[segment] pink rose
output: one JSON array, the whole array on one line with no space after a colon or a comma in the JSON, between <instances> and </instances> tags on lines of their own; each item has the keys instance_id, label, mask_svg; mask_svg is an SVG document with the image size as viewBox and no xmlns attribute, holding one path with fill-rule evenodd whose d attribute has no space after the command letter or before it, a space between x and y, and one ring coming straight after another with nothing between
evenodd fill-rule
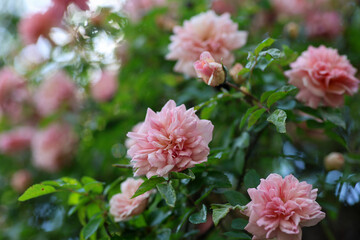
<instances>
[{"instance_id":1,"label":"pink rose","mask_svg":"<svg viewBox=\"0 0 360 240\"><path fill-rule=\"evenodd\" d=\"M244 68L242 64L238 63L237 63L230 69L229 73L230 75L233 79L235 83L239 84L243 83L246 79L244 79L240 74L239 76L240 71Z\"/></svg>"},{"instance_id":2,"label":"pink rose","mask_svg":"<svg viewBox=\"0 0 360 240\"><path fill-rule=\"evenodd\" d=\"M303 182L299 182L293 175L289 175L284 178L277 174L271 174L265 179L261 179L260 185L256 188L252 188L248 189L251 201L247 206L245 213L249 218L249 222L244 229L253 234L253 240L258 239L271 239L275 238L278 240L301 240L302 231L301 227L311 226L315 225L325 217L325 213L321 211L320 205L315 201L317 196L317 189L312 189L312 185Z\"/></svg>"},{"instance_id":3,"label":"pink rose","mask_svg":"<svg viewBox=\"0 0 360 240\"><path fill-rule=\"evenodd\" d=\"M300 90L296 97L300 101L313 108L317 108L321 102L324 106L338 107L343 105L345 94L352 95L358 91L359 80L354 76L357 70L351 65L346 56L340 56L337 50L323 46L317 48L310 46L307 51L303 52L301 56L294 62L290 65L291 70L286 71L285 74L289 79L289 83L299 88Z\"/></svg>"},{"instance_id":4,"label":"pink rose","mask_svg":"<svg viewBox=\"0 0 360 240\"><path fill-rule=\"evenodd\" d=\"M94 99L99 102L105 102L111 99L117 91L118 87L117 73L107 70L102 72L100 78L95 81L92 82L91 87L91 94Z\"/></svg>"},{"instance_id":5,"label":"pink rose","mask_svg":"<svg viewBox=\"0 0 360 240\"><path fill-rule=\"evenodd\" d=\"M30 98L29 93L27 89L25 80L20 76L12 69L8 67L6 67L0 70L0 111L2 115L9 116L13 121L18 122L22 117L25 103L28 103Z\"/></svg>"},{"instance_id":6,"label":"pink rose","mask_svg":"<svg viewBox=\"0 0 360 240\"><path fill-rule=\"evenodd\" d=\"M77 138L75 134L69 125L62 123L56 123L49 126L45 129L37 132L33 138L32 145L33 162L34 166L40 169L44 170L48 172L56 172L60 170L65 166L69 164L77 143Z\"/></svg>"},{"instance_id":7,"label":"pink rose","mask_svg":"<svg viewBox=\"0 0 360 240\"><path fill-rule=\"evenodd\" d=\"M342 21L340 15L336 12L314 12L307 16L306 21L305 30L307 34L310 38L326 38L324 39L333 38L339 36L342 30Z\"/></svg>"},{"instance_id":8,"label":"pink rose","mask_svg":"<svg viewBox=\"0 0 360 240\"><path fill-rule=\"evenodd\" d=\"M121 193L114 195L110 200L110 214L114 216L116 222L124 221L128 220L133 216L141 214L145 209L147 205L149 196L151 195L152 191L149 191L132 199L131 198L139 187L144 181L142 179L126 178L128 179L121 184Z\"/></svg>"},{"instance_id":9,"label":"pink rose","mask_svg":"<svg viewBox=\"0 0 360 240\"><path fill-rule=\"evenodd\" d=\"M212 138L213 124L207 120L201 120L197 117L193 108L186 110L186 107L183 105L176 107L176 104L172 99L165 104L161 111L156 113L149 108L144 122L137 132L130 132L126 135L135 142L128 151L128 155L132 158L131 162L136 170L135 176L145 175L149 178L155 175L162 176L166 176L171 172L179 172L196 165L207 161L207 157L209 153L209 149L208 145Z\"/></svg>"},{"instance_id":10,"label":"pink rose","mask_svg":"<svg viewBox=\"0 0 360 240\"><path fill-rule=\"evenodd\" d=\"M140 20L147 12L156 7L163 6L166 4L166 0L126 0L124 5L123 8L124 12L128 15L131 21L136 22Z\"/></svg>"},{"instance_id":11,"label":"pink rose","mask_svg":"<svg viewBox=\"0 0 360 240\"><path fill-rule=\"evenodd\" d=\"M127 138L129 139L126 139L125 144L126 148L128 149L132 148L130 147L132 146L137 142L133 139L131 138ZM143 123L144 122L140 122L138 123L133 127L131 132L135 133L138 132L141 127L141 126Z\"/></svg>"},{"instance_id":12,"label":"pink rose","mask_svg":"<svg viewBox=\"0 0 360 240\"><path fill-rule=\"evenodd\" d=\"M69 79L69 77L63 71L59 71L44 80L39 87L34 97L34 101L36 105L38 111L41 116L47 116L53 114L57 111L63 107L73 109L77 106L77 91L75 83Z\"/></svg>"},{"instance_id":13,"label":"pink rose","mask_svg":"<svg viewBox=\"0 0 360 240\"><path fill-rule=\"evenodd\" d=\"M211 9L215 11L215 13L220 14L226 13L227 12L231 14L231 15L235 14L237 10L237 6L236 1L232 0L212 0L211 3Z\"/></svg>"},{"instance_id":14,"label":"pink rose","mask_svg":"<svg viewBox=\"0 0 360 240\"><path fill-rule=\"evenodd\" d=\"M51 28L56 27L60 25L64 14L65 9L62 6L55 6L50 7L46 12L42 13L39 12L25 18L21 19L18 28L19 33L21 37L25 44L31 44L36 43L39 37L42 36L49 39L49 35Z\"/></svg>"},{"instance_id":15,"label":"pink rose","mask_svg":"<svg viewBox=\"0 0 360 240\"><path fill-rule=\"evenodd\" d=\"M16 191L20 193L23 193L32 183L32 176L30 172L26 170L23 169L16 172L12 175L11 182L11 187Z\"/></svg>"},{"instance_id":16,"label":"pink rose","mask_svg":"<svg viewBox=\"0 0 360 240\"><path fill-rule=\"evenodd\" d=\"M277 13L281 15L291 16L296 15L305 15L307 12L311 7L310 2L307 0L271 0L271 3Z\"/></svg>"},{"instance_id":17,"label":"pink rose","mask_svg":"<svg viewBox=\"0 0 360 240\"><path fill-rule=\"evenodd\" d=\"M15 153L22 150L29 148L31 143L32 138L35 132L35 129L31 127L20 127L10 131L0 134L0 151L7 154Z\"/></svg>"},{"instance_id":18,"label":"pink rose","mask_svg":"<svg viewBox=\"0 0 360 240\"><path fill-rule=\"evenodd\" d=\"M241 47L247 42L247 31L238 31L238 25L230 19L230 14L226 13L219 16L212 11L209 11L193 17L189 20L184 22L183 26L175 26L173 30L174 34L171 37L171 43L169 46L169 52L166 57L168 60L177 60L174 71L186 74L195 78L196 76L193 65L202 52L209 51L214 58L216 62L221 62L228 67L233 63L235 59L232 51Z\"/></svg>"},{"instance_id":19,"label":"pink rose","mask_svg":"<svg viewBox=\"0 0 360 240\"><path fill-rule=\"evenodd\" d=\"M225 82L225 72L221 64L216 62L209 52L205 51L207 52L203 52L200 56L200 60L199 60L194 63L194 67L198 77L202 79L205 83L213 87L219 86L220 85Z\"/></svg>"}]
</instances>

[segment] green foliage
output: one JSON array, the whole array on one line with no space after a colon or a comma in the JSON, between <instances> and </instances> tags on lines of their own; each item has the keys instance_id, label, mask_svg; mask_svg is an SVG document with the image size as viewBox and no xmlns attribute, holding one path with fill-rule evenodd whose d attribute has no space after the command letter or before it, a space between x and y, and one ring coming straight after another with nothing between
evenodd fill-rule
<instances>
[{"instance_id":1,"label":"green foliage","mask_svg":"<svg viewBox=\"0 0 360 240\"><path fill-rule=\"evenodd\" d=\"M153 189L159 184L164 182L166 180L162 177L158 177L154 176L149 179L145 180L140 186L137 191L136 191L132 197L133 198L134 198L149 191Z\"/></svg>"},{"instance_id":2,"label":"green foliage","mask_svg":"<svg viewBox=\"0 0 360 240\"><path fill-rule=\"evenodd\" d=\"M18 200L21 201L25 201L31 199L48 194L55 192L56 192L56 189L53 187L48 185L40 184L35 184L26 190L24 194L21 195Z\"/></svg>"}]
</instances>

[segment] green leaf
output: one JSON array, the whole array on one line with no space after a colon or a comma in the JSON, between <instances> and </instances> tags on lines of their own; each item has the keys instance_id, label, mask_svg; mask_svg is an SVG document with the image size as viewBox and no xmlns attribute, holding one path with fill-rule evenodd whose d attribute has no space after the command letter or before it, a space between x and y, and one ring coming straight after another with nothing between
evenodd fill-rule
<instances>
[{"instance_id":1,"label":"green leaf","mask_svg":"<svg viewBox=\"0 0 360 240\"><path fill-rule=\"evenodd\" d=\"M216 108L217 104L217 102L214 102L203 108L202 107L201 113L200 115L201 119L210 119L211 115Z\"/></svg>"},{"instance_id":2,"label":"green leaf","mask_svg":"<svg viewBox=\"0 0 360 240\"><path fill-rule=\"evenodd\" d=\"M255 111L255 112L250 115L248 122L248 128L249 128L254 125L266 110L267 109L262 108Z\"/></svg>"},{"instance_id":3,"label":"green leaf","mask_svg":"<svg viewBox=\"0 0 360 240\"><path fill-rule=\"evenodd\" d=\"M89 191L99 194L103 191L103 183L100 182L90 177L84 176L83 178L82 176L81 182L85 185L83 186L86 192L91 192Z\"/></svg>"},{"instance_id":4,"label":"green leaf","mask_svg":"<svg viewBox=\"0 0 360 240\"><path fill-rule=\"evenodd\" d=\"M152 176L154 177L150 177L152 178L146 180L142 183L138 189L132 197L133 198L134 198L140 195L145 193L146 192L151 190L156 187L156 185L165 181L166 180L162 177Z\"/></svg>"},{"instance_id":5,"label":"green leaf","mask_svg":"<svg viewBox=\"0 0 360 240\"><path fill-rule=\"evenodd\" d=\"M231 227L234 229L240 230L244 230L245 226L248 224L248 220L247 220L240 218L238 219L234 219L231 224Z\"/></svg>"},{"instance_id":6,"label":"green leaf","mask_svg":"<svg viewBox=\"0 0 360 240\"><path fill-rule=\"evenodd\" d=\"M91 236L97 231L101 224L103 224L104 220L101 214L96 214L98 215L94 215L87 224L83 227L82 232L83 235L85 239L87 239Z\"/></svg>"},{"instance_id":7,"label":"green leaf","mask_svg":"<svg viewBox=\"0 0 360 240\"><path fill-rule=\"evenodd\" d=\"M346 129L346 123L341 114L341 113L327 111L322 110L320 113L323 119L332 123L336 125L336 126L343 127L341 128Z\"/></svg>"},{"instance_id":8,"label":"green leaf","mask_svg":"<svg viewBox=\"0 0 360 240\"><path fill-rule=\"evenodd\" d=\"M201 208L200 212L192 214L189 219L190 222L194 224L196 224L205 223L207 219L207 210L205 205L203 203L202 205L202 210Z\"/></svg>"},{"instance_id":9,"label":"green leaf","mask_svg":"<svg viewBox=\"0 0 360 240\"><path fill-rule=\"evenodd\" d=\"M157 184L156 186L158 190L161 195L165 200L167 204L171 207L173 207L175 206L176 198L176 193L173 187L172 186L171 182L167 182L169 183L161 184Z\"/></svg>"},{"instance_id":10,"label":"green leaf","mask_svg":"<svg viewBox=\"0 0 360 240\"><path fill-rule=\"evenodd\" d=\"M208 171L207 184L216 188L228 188L232 186L231 183L226 175L222 172L214 171L210 171L209 173Z\"/></svg>"},{"instance_id":11,"label":"green leaf","mask_svg":"<svg viewBox=\"0 0 360 240\"><path fill-rule=\"evenodd\" d=\"M260 102L264 102L272 93L276 92L276 90L271 90L273 91L269 91L265 92L261 95Z\"/></svg>"},{"instance_id":12,"label":"green leaf","mask_svg":"<svg viewBox=\"0 0 360 240\"><path fill-rule=\"evenodd\" d=\"M240 126L239 127L240 129L243 128L243 127L245 124L247 120L249 115L257 109L258 109L258 106L254 106L250 108L249 108L243 116L241 120Z\"/></svg>"},{"instance_id":13,"label":"green leaf","mask_svg":"<svg viewBox=\"0 0 360 240\"><path fill-rule=\"evenodd\" d=\"M261 51L265 48L271 46L274 42L275 40L271 38L268 38L264 40L255 48L254 52L257 57Z\"/></svg>"},{"instance_id":14,"label":"green leaf","mask_svg":"<svg viewBox=\"0 0 360 240\"><path fill-rule=\"evenodd\" d=\"M24 201L41 196L55 192L56 192L56 189L52 186L41 184L35 184L29 188L20 196L18 200L20 201Z\"/></svg>"},{"instance_id":15,"label":"green leaf","mask_svg":"<svg viewBox=\"0 0 360 240\"><path fill-rule=\"evenodd\" d=\"M243 232L237 232L232 231L224 233L225 236L232 238L244 240L250 240L251 238L250 236Z\"/></svg>"},{"instance_id":16,"label":"green leaf","mask_svg":"<svg viewBox=\"0 0 360 240\"><path fill-rule=\"evenodd\" d=\"M229 190L224 193L224 195L226 199L232 206L241 205L246 205L249 201L243 194L237 191L233 190Z\"/></svg>"},{"instance_id":17,"label":"green leaf","mask_svg":"<svg viewBox=\"0 0 360 240\"><path fill-rule=\"evenodd\" d=\"M226 216L232 208L233 207L229 204L214 204L210 207L213 209L212 219L213 218L214 225L217 226L220 220Z\"/></svg>"},{"instance_id":18,"label":"green leaf","mask_svg":"<svg viewBox=\"0 0 360 240\"><path fill-rule=\"evenodd\" d=\"M276 102L281 99L287 96L287 93L285 92L276 92L272 94L271 94L267 100L267 106L270 107Z\"/></svg>"},{"instance_id":19,"label":"green leaf","mask_svg":"<svg viewBox=\"0 0 360 240\"><path fill-rule=\"evenodd\" d=\"M242 133L240 137L239 137L234 140L234 143L233 147L237 148L244 149L248 147L250 143L250 137L249 133L245 131L245 132Z\"/></svg>"},{"instance_id":20,"label":"green leaf","mask_svg":"<svg viewBox=\"0 0 360 240\"><path fill-rule=\"evenodd\" d=\"M250 188L254 188L258 186L260 182L260 177L254 169L251 169L247 171L244 177L244 185L247 189Z\"/></svg>"},{"instance_id":21,"label":"green leaf","mask_svg":"<svg viewBox=\"0 0 360 240\"><path fill-rule=\"evenodd\" d=\"M185 170L187 171L179 172L172 172L170 173L171 179L193 179L191 180L195 179L195 176L193 172L189 169Z\"/></svg>"},{"instance_id":22,"label":"green leaf","mask_svg":"<svg viewBox=\"0 0 360 240\"><path fill-rule=\"evenodd\" d=\"M171 234L171 229L167 228L159 230L158 235L157 233L157 238L155 239L160 240L170 240Z\"/></svg>"},{"instance_id":23,"label":"green leaf","mask_svg":"<svg viewBox=\"0 0 360 240\"><path fill-rule=\"evenodd\" d=\"M287 116L286 112L280 109L276 109L267 119L267 121L273 123L276 127L277 131L281 133L286 133L286 120Z\"/></svg>"}]
</instances>

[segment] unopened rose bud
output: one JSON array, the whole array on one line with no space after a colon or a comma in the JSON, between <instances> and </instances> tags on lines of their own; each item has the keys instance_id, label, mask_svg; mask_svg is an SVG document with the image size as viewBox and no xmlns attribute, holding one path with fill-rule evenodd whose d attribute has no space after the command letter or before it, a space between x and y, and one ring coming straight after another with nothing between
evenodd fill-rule
<instances>
[{"instance_id":1,"label":"unopened rose bud","mask_svg":"<svg viewBox=\"0 0 360 240\"><path fill-rule=\"evenodd\" d=\"M345 162L344 156L340 153L336 152L332 152L324 158L324 164L327 171L334 170L340 170L343 166Z\"/></svg>"},{"instance_id":2,"label":"unopened rose bud","mask_svg":"<svg viewBox=\"0 0 360 240\"><path fill-rule=\"evenodd\" d=\"M292 22L288 23L285 27L285 30L288 35L292 38L294 39L298 37L299 33L299 25L297 23Z\"/></svg>"},{"instance_id":3,"label":"unopened rose bud","mask_svg":"<svg viewBox=\"0 0 360 240\"><path fill-rule=\"evenodd\" d=\"M16 172L15 172L12 177L11 180L11 185L14 190L20 193L24 192L32 183L32 177L30 172L26 170L20 170Z\"/></svg>"},{"instance_id":4,"label":"unopened rose bud","mask_svg":"<svg viewBox=\"0 0 360 240\"><path fill-rule=\"evenodd\" d=\"M240 84L244 82L245 80L240 74L239 76L239 72L243 69L243 67L240 63L236 63L230 70L229 73L230 75L233 79L235 83Z\"/></svg>"},{"instance_id":5,"label":"unopened rose bud","mask_svg":"<svg viewBox=\"0 0 360 240\"><path fill-rule=\"evenodd\" d=\"M225 82L225 72L221 64L216 62L209 52L205 51L200 56L200 60L199 60L194 63L194 67L198 77L202 79L205 83L213 87L219 86L220 85Z\"/></svg>"}]
</instances>

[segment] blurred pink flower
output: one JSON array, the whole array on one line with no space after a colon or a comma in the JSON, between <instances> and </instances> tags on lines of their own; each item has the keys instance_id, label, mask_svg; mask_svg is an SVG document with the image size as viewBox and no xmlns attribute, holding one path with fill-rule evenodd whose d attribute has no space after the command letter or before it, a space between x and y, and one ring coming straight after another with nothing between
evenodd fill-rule
<instances>
[{"instance_id":1,"label":"blurred pink flower","mask_svg":"<svg viewBox=\"0 0 360 240\"><path fill-rule=\"evenodd\" d=\"M128 150L129 149L136 143L135 139L129 138L127 140L126 138L125 145ZM144 122L140 122L138 123L132 128L131 132L135 133L138 132L141 127L143 123Z\"/></svg>"},{"instance_id":2,"label":"blurred pink flower","mask_svg":"<svg viewBox=\"0 0 360 240\"><path fill-rule=\"evenodd\" d=\"M238 31L238 25L230 19L230 14L226 13L218 16L212 11L207 11L209 12L199 14L184 22L183 26L175 26L173 30L175 34L171 36L171 43L169 46L169 52L166 57L168 60L177 60L174 70L177 72L183 73L193 77L196 76L193 65L203 51L208 51L213 56L216 62L220 62L229 67L233 63L235 59L232 51L241 47L247 42L247 31Z\"/></svg>"},{"instance_id":3,"label":"blurred pink flower","mask_svg":"<svg viewBox=\"0 0 360 240\"><path fill-rule=\"evenodd\" d=\"M42 36L49 39L49 35L51 28L59 26L61 23L65 9L63 7L54 5L49 8L46 12L42 13L39 12L25 18L21 19L18 28L19 33L21 37L25 44L31 44L36 43L39 37Z\"/></svg>"},{"instance_id":4,"label":"blurred pink flower","mask_svg":"<svg viewBox=\"0 0 360 240\"><path fill-rule=\"evenodd\" d=\"M337 50L323 46L317 48L310 46L307 51L303 52L301 56L289 66L292 68L284 73L289 79L289 83L299 88L299 92L296 97L300 101L313 108L317 108L321 102L324 106L338 107L343 105L344 99L344 94L352 95L358 91L359 80L354 76L357 70L351 65L346 56L340 56Z\"/></svg>"},{"instance_id":5,"label":"blurred pink flower","mask_svg":"<svg viewBox=\"0 0 360 240\"><path fill-rule=\"evenodd\" d=\"M0 70L0 109L1 115L5 115L10 117L13 121L17 122L22 118L24 108L24 104L28 102L30 98L29 93L27 89L25 80L20 76L12 69L8 67L6 67Z\"/></svg>"},{"instance_id":6,"label":"blurred pink flower","mask_svg":"<svg viewBox=\"0 0 360 240\"><path fill-rule=\"evenodd\" d=\"M59 71L44 80L39 87L34 97L34 101L38 110L39 114L43 116L47 116L53 114L62 107L66 107L72 109L76 108L77 102L77 91L75 83L62 71Z\"/></svg>"},{"instance_id":7,"label":"blurred pink flower","mask_svg":"<svg viewBox=\"0 0 360 240\"><path fill-rule=\"evenodd\" d=\"M329 38L333 38L338 37L342 30L342 21L340 15L336 12L316 12L309 14L306 19L306 23L305 30L309 38L317 38L319 37L328 39Z\"/></svg>"},{"instance_id":8,"label":"blurred pink flower","mask_svg":"<svg viewBox=\"0 0 360 240\"><path fill-rule=\"evenodd\" d=\"M32 138L35 132L35 129L31 127L19 127L14 129L0 134L0 151L6 154L10 154L13 153L29 148L31 143Z\"/></svg>"},{"instance_id":9,"label":"blurred pink flower","mask_svg":"<svg viewBox=\"0 0 360 240\"><path fill-rule=\"evenodd\" d=\"M155 113L149 108L145 120L137 132L130 132L126 135L135 142L128 151L128 155L132 158L131 162L136 170L135 176L145 175L149 178L155 175L162 176L166 176L171 172L179 172L186 169L207 161L207 157L209 153L209 149L208 145L212 138L213 124L207 120L201 120L197 117L193 108L186 110L186 107L183 105L176 107L176 103L172 100L169 100L160 112Z\"/></svg>"},{"instance_id":10,"label":"blurred pink flower","mask_svg":"<svg viewBox=\"0 0 360 240\"><path fill-rule=\"evenodd\" d=\"M209 52L205 51L207 52L203 52L200 56L200 60L198 60L194 63L194 67L198 77L202 79L204 82L210 86L215 87L225 82L225 72L222 65L221 64L216 62Z\"/></svg>"},{"instance_id":11,"label":"blurred pink flower","mask_svg":"<svg viewBox=\"0 0 360 240\"><path fill-rule=\"evenodd\" d=\"M310 2L307 0L271 0L271 3L277 13L281 15L291 16L294 15L305 15L310 8Z\"/></svg>"},{"instance_id":12,"label":"blurred pink flower","mask_svg":"<svg viewBox=\"0 0 360 240\"><path fill-rule=\"evenodd\" d=\"M117 73L109 70L104 70L101 74L100 78L95 81L92 82L91 87L91 94L94 99L99 102L105 102L109 100L113 97L116 92L118 88L118 84Z\"/></svg>"},{"instance_id":13,"label":"blurred pink flower","mask_svg":"<svg viewBox=\"0 0 360 240\"><path fill-rule=\"evenodd\" d=\"M72 3L73 3L79 8L84 11L87 10L89 10L89 6L88 5L89 0L53 0L54 5L59 7L63 7L66 11L66 8Z\"/></svg>"},{"instance_id":14,"label":"blurred pink flower","mask_svg":"<svg viewBox=\"0 0 360 240\"><path fill-rule=\"evenodd\" d=\"M275 238L278 240L301 240L302 231L301 227L311 226L315 225L325 217L325 213L321 211L320 205L315 201L317 196L317 189L312 189L312 185L303 182L299 182L293 175L289 175L284 178L277 174L271 174L265 179L261 179L260 185L256 188L249 188L248 192L252 201L248 203L245 213L249 218L249 222L245 228L249 232L254 235L252 240L259 239L271 239Z\"/></svg>"},{"instance_id":15,"label":"blurred pink flower","mask_svg":"<svg viewBox=\"0 0 360 240\"><path fill-rule=\"evenodd\" d=\"M211 3L211 9L215 11L216 14L222 14L227 12L231 14L235 14L237 10L236 7L236 1L232 0L212 0Z\"/></svg>"},{"instance_id":16,"label":"blurred pink flower","mask_svg":"<svg viewBox=\"0 0 360 240\"><path fill-rule=\"evenodd\" d=\"M163 6L166 4L167 0L126 0L123 6L124 13L128 13L127 14L132 21L135 22L139 21L147 12L156 7Z\"/></svg>"},{"instance_id":17,"label":"blurred pink flower","mask_svg":"<svg viewBox=\"0 0 360 240\"><path fill-rule=\"evenodd\" d=\"M24 169L20 170L19 170L12 175L11 182L11 187L16 191L20 193L24 192L32 183L32 176L30 172Z\"/></svg>"},{"instance_id":18,"label":"blurred pink flower","mask_svg":"<svg viewBox=\"0 0 360 240\"><path fill-rule=\"evenodd\" d=\"M32 150L33 158L32 158L34 166L45 171L50 172L56 172L60 170L65 166L69 164L72 156L75 150L77 141L77 137L73 131L70 126L64 123L54 123L46 128L37 132L34 136L31 144Z\"/></svg>"},{"instance_id":19,"label":"blurred pink flower","mask_svg":"<svg viewBox=\"0 0 360 240\"><path fill-rule=\"evenodd\" d=\"M144 181L142 179L126 178L128 179L121 184L121 193L114 195L110 200L110 214L114 216L116 222L124 221L128 220L133 216L141 214L145 209L147 205L149 196L151 195L152 191L149 191L132 199L131 198L139 187Z\"/></svg>"}]
</instances>

